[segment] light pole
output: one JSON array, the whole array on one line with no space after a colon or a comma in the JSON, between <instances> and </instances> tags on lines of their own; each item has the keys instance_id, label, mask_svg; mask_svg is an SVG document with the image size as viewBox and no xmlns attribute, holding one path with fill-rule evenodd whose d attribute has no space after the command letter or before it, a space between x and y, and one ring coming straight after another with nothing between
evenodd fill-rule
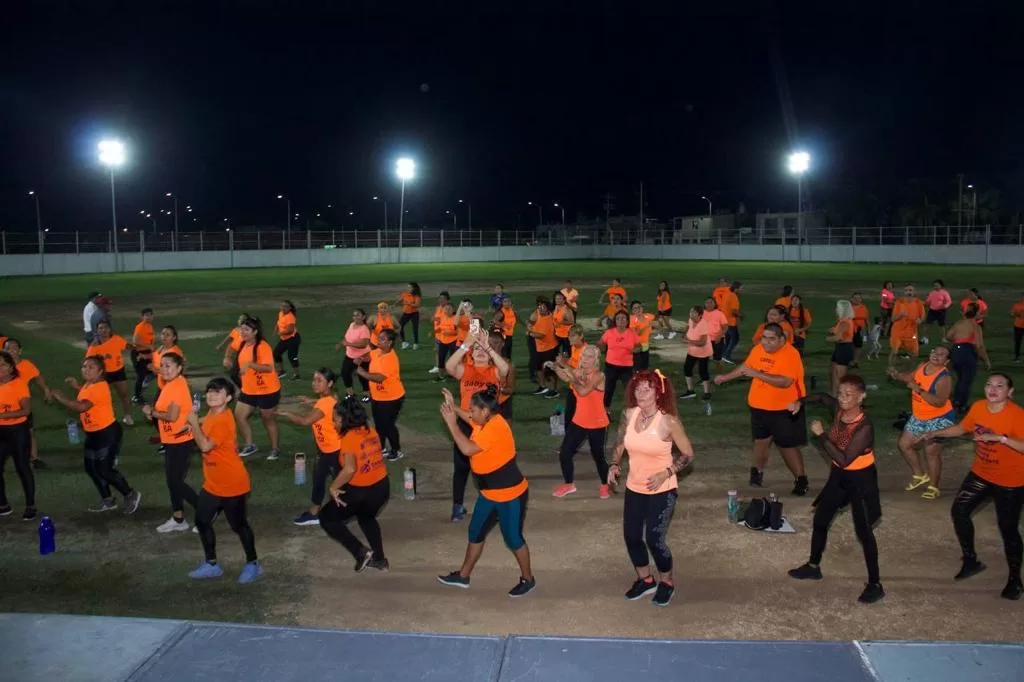
<instances>
[{"instance_id":1,"label":"light pole","mask_svg":"<svg viewBox=\"0 0 1024 682\"><path fill-rule=\"evenodd\" d=\"M386 234L388 223L388 205L386 200L381 196L376 195L372 197L374 201L379 201L383 204L384 210L384 219L383 230Z\"/></svg>"},{"instance_id":2,"label":"light pole","mask_svg":"<svg viewBox=\"0 0 1024 682\"><path fill-rule=\"evenodd\" d=\"M706 201L707 201L708 205L708 216L711 217L712 215L712 200L706 196L701 194L701 198Z\"/></svg>"},{"instance_id":3,"label":"light pole","mask_svg":"<svg viewBox=\"0 0 1024 682\"><path fill-rule=\"evenodd\" d=\"M472 229L472 204L459 199L457 203L461 204L466 203L467 207L468 213L467 229L471 231Z\"/></svg>"},{"instance_id":4,"label":"light pole","mask_svg":"<svg viewBox=\"0 0 1024 682\"><path fill-rule=\"evenodd\" d=\"M788 168L791 174L795 175L797 179L798 189L797 225L798 241L798 252L802 260L802 246L804 234L803 223L802 196L802 178L804 173L809 169L810 161L810 155L804 151L798 151L790 154L788 161Z\"/></svg>"},{"instance_id":5,"label":"light pole","mask_svg":"<svg viewBox=\"0 0 1024 682\"><path fill-rule=\"evenodd\" d=\"M178 206L178 198L176 194L170 192L166 192L165 197L173 199L174 221L174 231L176 235L179 231Z\"/></svg>"},{"instance_id":6,"label":"light pole","mask_svg":"<svg viewBox=\"0 0 1024 682\"><path fill-rule=\"evenodd\" d=\"M966 189L971 190L971 218L969 226L973 228L975 225L976 216L977 212L977 193L975 188L973 184L968 184Z\"/></svg>"},{"instance_id":7,"label":"light pole","mask_svg":"<svg viewBox=\"0 0 1024 682\"><path fill-rule=\"evenodd\" d=\"M152 224L153 232L155 235L157 229L156 224L156 220L151 214L144 210L140 210L139 214L150 220Z\"/></svg>"},{"instance_id":8,"label":"light pole","mask_svg":"<svg viewBox=\"0 0 1024 682\"><path fill-rule=\"evenodd\" d=\"M414 161L409 158L399 158L396 163L396 173L401 181L401 195L399 225L399 246L401 246L403 225L404 221L404 198L406 182L414 177L415 167Z\"/></svg>"},{"instance_id":9,"label":"light pole","mask_svg":"<svg viewBox=\"0 0 1024 682\"><path fill-rule=\"evenodd\" d=\"M564 228L565 225L565 210L563 206L556 202L552 205L556 208L560 209L561 213L561 223Z\"/></svg>"},{"instance_id":10,"label":"light pole","mask_svg":"<svg viewBox=\"0 0 1024 682\"><path fill-rule=\"evenodd\" d=\"M539 222L538 226L543 224L543 214L542 205L538 203L536 205L533 201L528 201L527 204L531 206L536 206L538 210L539 218Z\"/></svg>"},{"instance_id":11,"label":"light pole","mask_svg":"<svg viewBox=\"0 0 1024 682\"><path fill-rule=\"evenodd\" d=\"M125 145L119 140L109 139L99 142L98 147L99 161L109 168L110 174L112 221L112 234L114 253L118 253L115 178L115 169L123 165L126 159Z\"/></svg>"},{"instance_id":12,"label":"light pole","mask_svg":"<svg viewBox=\"0 0 1024 682\"><path fill-rule=\"evenodd\" d=\"M28 193L29 196L33 197L35 206L37 229L38 232L42 232L41 214L40 205L40 201L39 196L34 190L30 190Z\"/></svg>"},{"instance_id":13,"label":"light pole","mask_svg":"<svg viewBox=\"0 0 1024 682\"><path fill-rule=\"evenodd\" d=\"M282 199L286 201L286 232L290 233L291 224L292 216L291 209L290 198L284 195L280 194L276 196L278 200L282 200Z\"/></svg>"},{"instance_id":14,"label":"light pole","mask_svg":"<svg viewBox=\"0 0 1024 682\"><path fill-rule=\"evenodd\" d=\"M458 230L457 225L457 212L454 210L447 210L444 212L448 215L450 215L453 220L453 230L456 231Z\"/></svg>"}]
</instances>

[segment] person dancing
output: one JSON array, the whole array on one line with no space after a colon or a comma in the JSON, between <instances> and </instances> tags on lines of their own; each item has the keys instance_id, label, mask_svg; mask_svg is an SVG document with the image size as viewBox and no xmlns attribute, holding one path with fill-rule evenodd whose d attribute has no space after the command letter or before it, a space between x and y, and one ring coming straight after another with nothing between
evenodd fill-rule
<instances>
[{"instance_id":1,"label":"person dancing","mask_svg":"<svg viewBox=\"0 0 1024 682\"><path fill-rule=\"evenodd\" d=\"M264 340L261 323L258 318L247 318L240 327L243 344L238 353L237 361L241 378L241 390L234 411L239 431L245 443L239 454L244 458L254 454L259 450L254 443L252 428L248 420L256 409L270 441L270 451L266 459L270 461L276 460L280 457L278 425L275 420L275 411L281 398L281 385L279 376L276 372L274 355L269 343Z\"/></svg>"},{"instance_id":2,"label":"person dancing","mask_svg":"<svg viewBox=\"0 0 1024 682\"><path fill-rule=\"evenodd\" d=\"M284 358L286 356L292 368L291 380L300 380L299 367L299 353L301 342L301 337L298 330L297 321L297 311L295 305L289 300L283 300L280 306L276 324L276 330L279 340L273 349L273 359L276 367L280 366L279 378L283 378L287 375L284 366Z\"/></svg>"},{"instance_id":3,"label":"person dancing","mask_svg":"<svg viewBox=\"0 0 1024 682\"><path fill-rule=\"evenodd\" d=\"M953 406L959 416L966 413L969 403L972 385L977 374L979 357L985 363L987 370L991 371L991 364L986 349L983 329L976 319L978 309L976 305L970 304L963 312L963 318L952 325L945 336L946 340L953 344L950 354L951 365L957 377L951 396Z\"/></svg>"},{"instance_id":4,"label":"person dancing","mask_svg":"<svg viewBox=\"0 0 1024 682\"><path fill-rule=\"evenodd\" d=\"M104 360L104 380L114 389L120 400L123 410L123 423L128 426L134 425L131 409L131 403L128 393L127 378L123 356L129 346L125 339L119 335L113 333L109 321L104 320L97 323L94 329L94 341L85 351L85 357L98 356Z\"/></svg>"},{"instance_id":5,"label":"person dancing","mask_svg":"<svg viewBox=\"0 0 1024 682\"><path fill-rule=\"evenodd\" d=\"M35 480L30 457L30 436L28 423L32 412L30 391L27 384L19 376L16 363L10 353L0 350L0 517L11 515L13 511L6 494L4 479L4 470L8 458L12 459L23 489L26 506L22 516L24 521L33 521L37 516L35 492Z\"/></svg>"},{"instance_id":6,"label":"person dancing","mask_svg":"<svg viewBox=\"0 0 1024 682\"><path fill-rule=\"evenodd\" d=\"M410 345L406 339L405 330L407 322L412 324L413 341L411 348L416 351L419 345L420 311L422 300L422 292L417 282L410 282L394 305L402 305L402 314L398 321L402 350L409 349Z\"/></svg>"},{"instance_id":7,"label":"person dancing","mask_svg":"<svg viewBox=\"0 0 1024 682\"><path fill-rule=\"evenodd\" d=\"M693 460L694 450L678 417L671 382L658 370L642 370L633 376L626 390L626 406L620 417L612 464L609 468L607 482L611 487L617 484L623 457L628 456L630 465L627 478L623 515L623 533L627 550L637 576L636 580L625 594L627 600L636 600L654 591L652 603L661 607L668 606L674 593L673 558L667 540L668 530L677 503L678 475ZM658 581L654 578L650 565L651 555L658 573ZM673 445L678 449L680 455L673 458Z\"/></svg>"},{"instance_id":8,"label":"person dancing","mask_svg":"<svg viewBox=\"0 0 1024 682\"><path fill-rule=\"evenodd\" d=\"M686 329L685 336L687 347L687 356L685 360L683 369L687 390L677 397L681 399L688 399L695 398L693 373L696 366L702 383L703 391L702 399L706 402L711 400L710 383L709 360L713 353L711 329L704 318L705 310L702 306L693 306L689 313L689 322Z\"/></svg>"},{"instance_id":9,"label":"person dancing","mask_svg":"<svg viewBox=\"0 0 1024 682\"><path fill-rule=\"evenodd\" d=\"M834 396L837 392L840 379L846 375L854 357L854 337L856 332L853 307L850 301L842 299L836 302L836 323L830 330L825 340L834 343L834 349L830 361L830 393Z\"/></svg>"},{"instance_id":10,"label":"person dancing","mask_svg":"<svg viewBox=\"0 0 1024 682\"><path fill-rule=\"evenodd\" d=\"M397 421L403 406L406 393L402 380L398 355L393 346L397 336L394 330L384 328L378 335L376 348L367 355L357 359L357 371L359 376L370 382L371 410L374 424L382 445L386 448L383 457L390 462L394 462L404 457L401 447Z\"/></svg>"},{"instance_id":11,"label":"person dancing","mask_svg":"<svg viewBox=\"0 0 1024 682\"><path fill-rule=\"evenodd\" d=\"M50 389L38 367L30 360L24 357L21 353L22 349L21 342L14 338L7 338L0 347L12 356L18 373L18 378L22 381L31 389L33 383L42 390L44 399L49 403L51 396ZM29 415L27 422L30 439L30 456L33 469L49 469L48 465L38 457L38 442L36 436L34 422L34 415Z\"/></svg>"},{"instance_id":12,"label":"person dancing","mask_svg":"<svg viewBox=\"0 0 1024 682\"><path fill-rule=\"evenodd\" d=\"M563 483L555 488L553 496L559 498L578 492L574 482L574 455L585 440L589 442L592 457L597 468L599 482L599 498L608 499L610 492L607 484L608 466L605 454L606 431L610 421L603 405L605 378L600 369L600 350L593 346L587 346L582 352L576 369L550 362L550 368L569 385L572 393L576 398L576 406L571 420L567 424L560 451L560 460Z\"/></svg>"},{"instance_id":13,"label":"person dancing","mask_svg":"<svg viewBox=\"0 0 1024 682\"><path fill-rule=\"evenodd\" d=\"M345 356L341 368L341 375L347 398L355 397L353 379L356 374L357 360L369 354L371 350L370 329L366 321L366 312L360 308L353 309L352 321L349 325L342 340L335 345L335 352L340 351L344 346ZM363 391L360 400L364 403L369 402L369 383L364 377L358 376ZM331 413L323 413L327 416Z\"/></svg>"}]
</instances>

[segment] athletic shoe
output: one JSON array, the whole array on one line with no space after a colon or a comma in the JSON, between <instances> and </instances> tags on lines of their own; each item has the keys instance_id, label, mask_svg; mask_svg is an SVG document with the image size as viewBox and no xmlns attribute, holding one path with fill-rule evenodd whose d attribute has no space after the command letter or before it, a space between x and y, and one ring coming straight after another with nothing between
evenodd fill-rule
<instances>
[{"instance_id":1,"label":"athletic shoe","mask_svg":"<svg viewBox=\"0 0 1024 682\"><path fill-rule=\"evenodd\" d=\"M410 344L407 342L403 341L401 344L401 348L402 350L406 350L410 348Z\"/></svg>"},{"instance_id":2,"label":"athletic shoe","mask_svg":"<svg viewBox=\"0 0 1024 682\"><path fill-rule=\"evenodd\" d=\"M13 513L13 509L10 505L6 505L0 508L0 517L4 517L9 516Z\"/></svg>"},{"instance_id":3,"label":"athletic shoe","mask_svg":"<svg viewBox=\"0 0 1024 682\"><path fill-rule=\"evenodd\" d=\"M23 513L22 518L23 521L32 521L36 519L37 515L37 511L35 507L26 507Z\"/></svg>"},{"instance_id":4,"label":"athletic shoe","mask_svg":"<svg viewBox=\"0 0 1024 682\"><path fill-rule=\"evenodd\" d=\"M319 525L319 520L318 516L313 514L307 510L303 512L297 517L294 519L293 524L297 526L308 526Z\"/></svg>"},{"instance_id":5,"label":"athletic shoe","mask_svg":"<svg viewBox=\"0 0 1024 682\"><path fill-rule=\"evenodd\" d=\"M576 486L572 483L565 483L556 487L553 493L553 497L562 498L577 492Z\"/></svg>"},{"instance_id":6,"label":"athletic shoe","mask_svg":"<svg viewBox=\"0 0 1024 682\"><path fill-rule=\"evenodd\" d=\"M1012 362L1015 364L1019 364L1021 361L1022 360L1018 357L1015 357Z\"/></svg>"},{"instance_id":7,"label":"athletic shoe","mask_svg":"<svg viewBox=\"0 0 1024 682\"><path fill-rule=\"evenodd\" d=\"M131 402L134 404L138 405L143 404L144 400L142 396L136 395L131 397Z\"/></svg>"},{"instance_id":8,"label":"athletic shoe","mask_svg":"<svg viewBox=\"0 0 1024 682\"><path fill-rule=\"evenodd\" d=\"M443 375L437 375L431 380L436 383L441 383L445 381L447 377Z\"/></svg>"},{"instance_id":9,"label":"athletic shoe","mask_svg":"<svg viewBox=\"0 0 1024 682\"><path fill-rule=\"evenodd\" d=\"M809 479L805 476L799 476L795 481L793 491L792 489L792 494L798 496L805 496L809 489Z\"/></svg>"},{"instance_id":10,"label":"athletic shoe","mask_svg":"<svg viewBox=\"0 0 1024 682\"><path fill-rule=\"evenodd\" d=\"M1020 600L1024 594L1024 585L1019 577L1011 577L1004 588L1001 593L1002 598L1015 601Z\"/></svg>"},{"instance_id":11,"label":"athletic shoe","mask_svg":"<svg viewBox=\"0 0 1024 682\"><path fill-rule=\"evenodd\" d=\"M440 369L439 367L435 366L428 370L429 375L430 374L435 374L439 373Z\"/></svg>"},{"instance_id":12,"label":"athletic shoe","mask_svg":"<svg viewBox=\"0 0 1024 682\"><path fill-rule=\"evenodd\" d=\"M508 596L512 598L518 598L526 595L535 589L536 583L535 578L527 579L521 577L516 585L508 592Z\"/></svg>"},{"instance_id":13,"label":"athletic shoe","mask_svg":"<svg viewBox=\"0 0 1024 682\"><path fill-rule=\"evenodd\" d=\"M454 571L446 575L438 576L438 581L445 585L462 588L463 589L468 589L470 585L470 578L461 576L460 571Z\"/></svg>"},{"instance_id":14,"label":"athletic shoe","mask_svg":"<svg viewBox=\"0 0 1024 682\"><path fill-rule=\"evenodd\" d=\"M298 372L294 372L291 376L291 380L296 381L301 380L301 376Z\"/></svg>"},{"instance_id":15,"label":"athletic shoe","mask_svg":"<svg viewBox=\"0 0 1024 682\"><path fill-rule=\"evenodd\" d=\"M954 577L954 581L961 581L972 577L986 570L987 566L973 557L962 557L962 566L960 570Z\"/></svg>"},{"instance_id":16,"label":"athletic shoe","mask_svg":"<svg viewBox=\"0 0 1024 682\"><path fill-rule=\"evenodd\" d=\"M367 566L372 559L372 551L366 548L361 556L355 560L354 571L358 573L362 572Z\"/></svg>"},{"instance_id":17,"label":"athletic shoe","mask_svg":"<svg viewBox=\"0 0 1024 682\"><path fill-rule=\"evenodd\" d=\"M800 580L819 580L823 578L820 566L816 567L808 563L806 563L796 568L788 570L788 575L792 578Z\"/></svg>"},{"instance_id":18,"label":"athletic shoe","mask_svg":"<svg viewBox=\"0 0 1024 682\"><path fill-rule=\"evenodd\" d=\"M729 365L735 365L735 363L733 360L726 358L722 358L721 361L722 362Z\"/></svg>"},{"instance_id":19,"label":"athletic shoe","mask_svg":"<svg viewBox=\"0 0 1024 682\"><path fill-rule=\"evenodd\" d=\"M117 506L116 501L112 498L102 500L97 504L92 505L87 508L87 511L94 513L101 513L116 510Z\"/></svg>"},{"instance_id":20,"label":"athletic shoe","mask_svg":"<svg viewBox=\"0 0 1024 682\"><path fill-rule=\"evenodd\" d=\"M655 594L652 600L652 604L659 607L665 607L669 605L674 593L674 586L664 582L659 582L657 586Z\"/></svg>"},{"instance_id":21,"label":"athletic shoe","mask_svg":"<svg viewBox=\"0 0 1024 682\"><path fill-rule=\"evenodd\" d=\"M453 504L451 516L451 521L455 522L463 520L467 515L467 511L464 505L460 504Z\"/></svg>"},{"instance_id":22,"label":"athletic shoe","mask_svg":"<svg viewBox=\"0 0 1024 682\"><path fill-rule=\"evenodd\" d=\"M38 459L32 460L32 468L35 470L45 470L50 468L43 460L36 458Z\"/></svg>"},{"instance_id":23,"label":"athletic shoe","mask_svg":"<svg viewBox=\"0 0 1024 682\"><path fill-rule=\"evenodd\" d=\"M261 563L259 561L247 562L237 580L238 584L248 584L253 582L263 575L263 571Z\"/></svg>"},{"instance_id":24,"label":"athletic shoe","mask_svg":"<svg viewBox=\"0 0 1024 682\"><path fill-rule=\"evenodd\" d=\"M540 396L545 394L545 393L549 390L545 387L538 386L531 394L531 395Z\"/></svg>"},{"instance_id":25,"label":"athletic shoe","mask_svg":"<svg viewBox=\"0 0 1024 682\"><path fill-rule=\"evenodd\" d=\"M560 393L556 390L550 388L544 395L545 398L550 399L555 399L560 397Z\"/></svg>"},{"instance_id":26,"label":"athletic shoe","mask_svg":"<svg viewBox=\"0 0 1024 682\"><path fill-rule=\"evenodd\" d=\"M610 487L606 484L601 484L599 487L599 499L609 499L610 495Z\"/></svg>"},{"instance_id":27,"label":"athletic shoe","mask_svg":"<svg viewBox=\"0 0 1024 682\"><path fill-rule=\"evenodd\" d=\"M277 448L272 448L266 458L267 461L274 461L280 458L280 450Z\"/></svg>"},{"instance_id":28,"label":"athletic shoe","mask_svg":"<svg viewBox=\"0 0 1024 682\"><path fill-rule=\"evenodd\" d=\"M763 487L763 472L759 470L752 466L750 469L749 481L749 485L752 486Z\"/></svg>"},{"instance_id":29,"label":"athletic shoe","mask_svg":"<svg viewBox=\"0 0 1024 682\"><path fill-rule=\"evenodd\" d=\"M696 398L696 392L692 390L688 390L683 393L678 395L678 399L692 399Z\"/></svg>"},{"instance_id":30,"label":"athletic shoe","mask_svg":"<svg viewBox=\"0 0 1024 682\"><path fill-rule=\"evenodd\" d=\"M157 449L155 453L159 456L163 456L166 454L166 450L165 446L161 444Z\"/></svg>"},{"instance_id":31,"label":"athletic shoe","mask_svg":"<svg viewBox=\"0 0 1024 682\"><path fill-rule=\"evenodd\" d=\"M657 583L651 578L645 580L638 578L624 595L627 600L634 601L654 592L658 589Z\"/></svg>"},{"instance_id":32,"label":"athletic shoe","mask_svg":"<svg viewBox=\"0 0 1024 682\"><path fill-rule=\"evenodd\" d=\"M388 561L386 558L376 559L378 558L373 558L368 562L367 567L375 569L382 572L386 572L390 570L390 566Z\"/></svg>"},{"instance_id":33,"label":"athletic shoe","mask_svg":"<svg viewBox=\"0 0 1024 682\"><path fill-rule=\"evenodd\" d=\"M399 451L390 451L383 457L389 462L395 462L401 459L405 456L402 451L398 450Z\"/></svg>"},{"instance_id":34,"label":"athletic shoe","mask_svg":"<svg viewBox=\"0 0 1024 682\"><path fill-rule=\"evenodd\" d=\"M163 534L175 532L184 532L189 530L189 524L183 519L177 519L172 516L172 517L156 528L156 532Z\"/></svg>"},{"instance_id":35,"label":"athletic shoe","mask_svg":"<svg viewBox=\"0 0 1024 682\"><path fill-rule=\"evenodd\" d=\"M122 423L127 426L134 426L134 421L132 416L131 415L127 415L122 419Z\"/></svg>"},{"instance_id":36,"label":"athletic shoe","mask_svg":"<svg viewBox=\"0 0 1024 682\"><path fill-rule=\"evenodd\" d=\"M662 334L658 334L653 337L654 340L665 340L665 336Z\"/></svg>"},{"instance_id":37,"label":"athletic shoe","mask_svg":"<svg viewBox=\"0 0 1024 682\"><path fill-rule=\"evenodd\" d=\"M244 458L255 454L259 451L255 444L248 444L241 448L238 453L240 457Z\"/></svg>"},{"instance_id":38,"label":"athletic shoe","mask_svg":"<svg viewBox=\"0 0 1024 682\"><path fill-rule=\"evenodd\" d=\"M287 372L286 372L283 371L278 374L278 378L281 379L285 378L287 376Z\"/></svg>"},{"instance_id":39,"label":"athletic shoe","mask_svg":"<svg viewBox=\"0 0 1024 682\"><path fill-rule=\"evenodd\" d=\"M371 398L370 398L369 394L363 394L359 400L363 403L369 403Z\"/></svg>"},{"instance_id":40,"label":"athletic shoe","mask_svg":"<svg viewBox=\"0 0 1024 682\"><path fill-rule=\"evenodd\" d=\"M193 525L191 528L191 532L194 534L199 534L199 530L197 525Z\"/></svg>"},{"instance_id":41,"label":"athletic shoe","mask_svg":"<svg viewBox=\"0 0 1024 682\"><path fill-rule=\"evenodd\" d=\"M210 579L222 577L224 573L222 568L217 564L211 564L205 561L187 575L188 577L194 579Z\"/></svg>"},{"instance_id":42,"label":"athletic shoe","mask_svg":"<svg viewBox=\"0 0 1024 682\"><path fill-rule=\"evenodd\" d=\"M129 494L124 497L124 504L125 508L124 513L126 515L134 514L140 507L142 497L141 493L136 490L132 490Z\"/></svg>"},{"instance_id":43,"label":"athletic shoe","mask_svg":"<svg viewBox=\"0 0 1024 682\"><path fill-rule=\"evenodd\" d=\"M862 592L858 598L858 602L866 604L871 604L880 601L885 595L885 591L880 583L866 583L864 590Z\"/></svg>"},{"instance_id":44,"label":"athletic shoe","mask_svg":"<svg viewBox=\"0 0 1024 682\"><path fill-rule=\"evenodd\" d=\"M677 335L677 333L675 332L670 332L667 337L670 340L674 339Z\"/></svg>"}]
</instances>

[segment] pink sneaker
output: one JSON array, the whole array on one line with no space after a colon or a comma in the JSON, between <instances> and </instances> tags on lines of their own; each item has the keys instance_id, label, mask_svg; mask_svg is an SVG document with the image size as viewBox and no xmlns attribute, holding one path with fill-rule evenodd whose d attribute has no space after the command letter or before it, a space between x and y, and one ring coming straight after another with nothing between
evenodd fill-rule
<instances>
[{"instance_id":1,"label":"pink sneaker","mask_svg":"<svg viewBox=\"0 0 1024 682\"><path fill-rule=\"evenodd\" d=\"M610 496L610 490L608 485L604 484L599 486L599 495L600 499L608 499Z\"/></svg>"},{"instance_id":2,"label":"pink sneaker","mask_svg":"<svg viewBox=\"0 0 1024 682\"><path fill-rule=\"evenodd\" d=\"M568 483L557 486L552 495L557 498L561 498L577 492L576 486L572 483Z\"/></svg>"}]
</instances>

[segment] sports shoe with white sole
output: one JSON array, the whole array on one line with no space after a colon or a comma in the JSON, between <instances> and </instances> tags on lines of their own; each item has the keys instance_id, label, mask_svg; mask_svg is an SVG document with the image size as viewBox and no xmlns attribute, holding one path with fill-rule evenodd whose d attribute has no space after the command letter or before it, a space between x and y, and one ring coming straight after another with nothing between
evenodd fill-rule
<instances>
[{"instance_id":1,"label":"sports shoe with white sole","mask_svg":"<svg viewBox=\"0 0 1024 682\"><path fill-rule=\"evenodd\" d=\"M185 532L190 530L190 526L183 518L179 519L172 517L156 528L156 531L162 534L178 532Z\"/></svg>"}]
</instances>

